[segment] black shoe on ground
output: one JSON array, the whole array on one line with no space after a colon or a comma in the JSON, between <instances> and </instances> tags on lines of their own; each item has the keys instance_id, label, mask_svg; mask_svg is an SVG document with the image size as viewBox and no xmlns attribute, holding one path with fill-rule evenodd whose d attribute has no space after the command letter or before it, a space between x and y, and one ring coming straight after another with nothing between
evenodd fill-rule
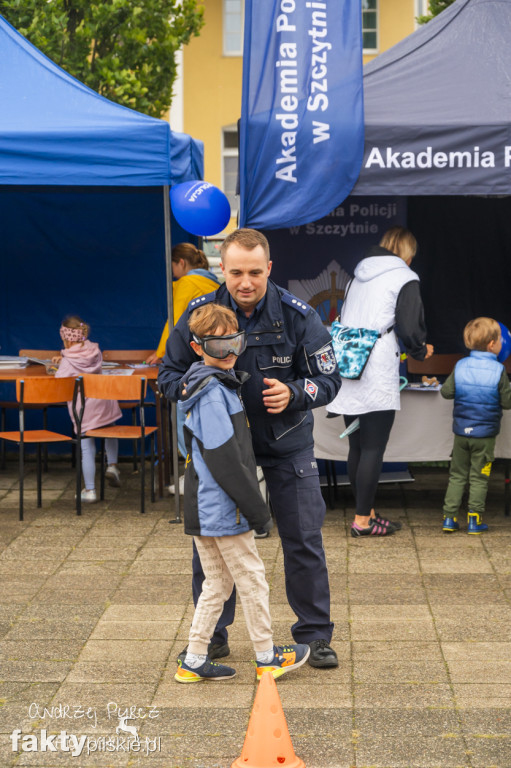
<instances>
[{"instance_id":1,"label":"black shoe on ground","mask_svg":"<svg viewBox=\"0 0 511 768\"><path fill-rule=\"evenodd\" d=\"M316 668L332 668L338 666L338 660L335 651L333 650L325 639L319 639L308 643L311 651L308 660L309 665Z\"/></svg>"},{"instance_id":2,"label":"black shoe on ground","mask_svg":"<svg viewBox=\"0 0 511 768\"><path fill-rule=\"evenodd\" d=\"M210 661L217 659L222 658L229 656L230 650L228 643L215 643L209 642L207 654ZM178 662L180 660L184 662L188 648L187 645L180 653L177 658Z\"/></svg>"}]
</instances>

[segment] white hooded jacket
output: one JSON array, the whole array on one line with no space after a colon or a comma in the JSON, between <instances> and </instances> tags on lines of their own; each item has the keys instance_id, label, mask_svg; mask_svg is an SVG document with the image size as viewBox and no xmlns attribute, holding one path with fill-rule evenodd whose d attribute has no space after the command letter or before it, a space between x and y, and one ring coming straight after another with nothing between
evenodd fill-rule
<instances>
[{"instance_id":1,"label":"white hooded jacket","mask_svg":"<svg viewBox=\"0 0 511 768\"><path fill-rule=\"evenodd\" d=\"M361 260L356 268L353 280L349 287L346 300L341 313L341 323L347 327L373 329L381 332L382 336L376 343L360 380L343 379L342 386L335 399L326 407L330 413L354 415L376 411L400 409L399 380L400 351L395 331L385 332L396 323L396 304L403 285L420 279L401 258L381 249L383 255L369 256Z\"/></svg>"}]
</instances>

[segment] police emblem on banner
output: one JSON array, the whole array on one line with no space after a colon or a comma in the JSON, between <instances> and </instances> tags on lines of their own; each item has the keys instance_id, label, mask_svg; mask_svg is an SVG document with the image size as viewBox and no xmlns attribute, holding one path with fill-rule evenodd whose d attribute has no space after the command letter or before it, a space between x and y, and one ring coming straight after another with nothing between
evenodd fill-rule
<instances>
[{"instance_id":1,"label":"police emblem on banner","mask_svg":"<svg viewBox=\"0 0 511 768\"><path fill-rule=\"evenodd\" d=\"M319 372L325 374L331 374L336 368L336 360L332 345L329 344L314 354Z\"/></svg>"},{"instance_id":2,"label":"police emblem on banner","mask_svg":"<svg viewBox=\"0 0 511 768\"><path fill-rule=\"evenodd\" d=\"M318 387L313 381L306 379L304 381L304 390L314 402L315 398L316 399L318 391Z\"/></svg>"}]
</instances>

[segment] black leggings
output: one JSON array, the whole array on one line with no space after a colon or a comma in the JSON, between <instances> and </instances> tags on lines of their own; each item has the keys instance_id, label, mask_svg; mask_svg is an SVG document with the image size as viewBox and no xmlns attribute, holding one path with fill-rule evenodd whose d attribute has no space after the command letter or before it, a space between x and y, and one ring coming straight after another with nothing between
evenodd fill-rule
<instances>
[{"instance_id":1,"label":"black leggings","mask_svg":"<svg viewBox=\"0 0 511 768\"><path fill-rule=\"evenodd\" d=\"M369 412L357 416L345 415L344 420L347 428L356 418L360 418L360 427L349 436L348 473L350 482L356 501L356 514L365 517L369 516L373 507L384 454L395 416L395 410Z\"/></svg>"}]
</instances>

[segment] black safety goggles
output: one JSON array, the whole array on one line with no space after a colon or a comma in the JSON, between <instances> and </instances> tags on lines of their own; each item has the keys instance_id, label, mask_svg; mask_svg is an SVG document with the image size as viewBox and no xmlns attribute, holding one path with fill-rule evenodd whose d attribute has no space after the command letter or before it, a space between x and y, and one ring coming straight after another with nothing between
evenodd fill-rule
<instances>
[{"instance_id":1,"label":"black safety goggles","mask_svg":"<svg viewBox=\"0 0 511 768\"><path fill-rule=\"evenodd\" d=\"M201 338L193 336L195 342L201 346L203 350L207 355L216 359L224 359L232 355L239 356L245 351L247 343L246 335L245 331L240 331L233 334L222 336L208 335Z\"/></svg>"}]
</instances>

